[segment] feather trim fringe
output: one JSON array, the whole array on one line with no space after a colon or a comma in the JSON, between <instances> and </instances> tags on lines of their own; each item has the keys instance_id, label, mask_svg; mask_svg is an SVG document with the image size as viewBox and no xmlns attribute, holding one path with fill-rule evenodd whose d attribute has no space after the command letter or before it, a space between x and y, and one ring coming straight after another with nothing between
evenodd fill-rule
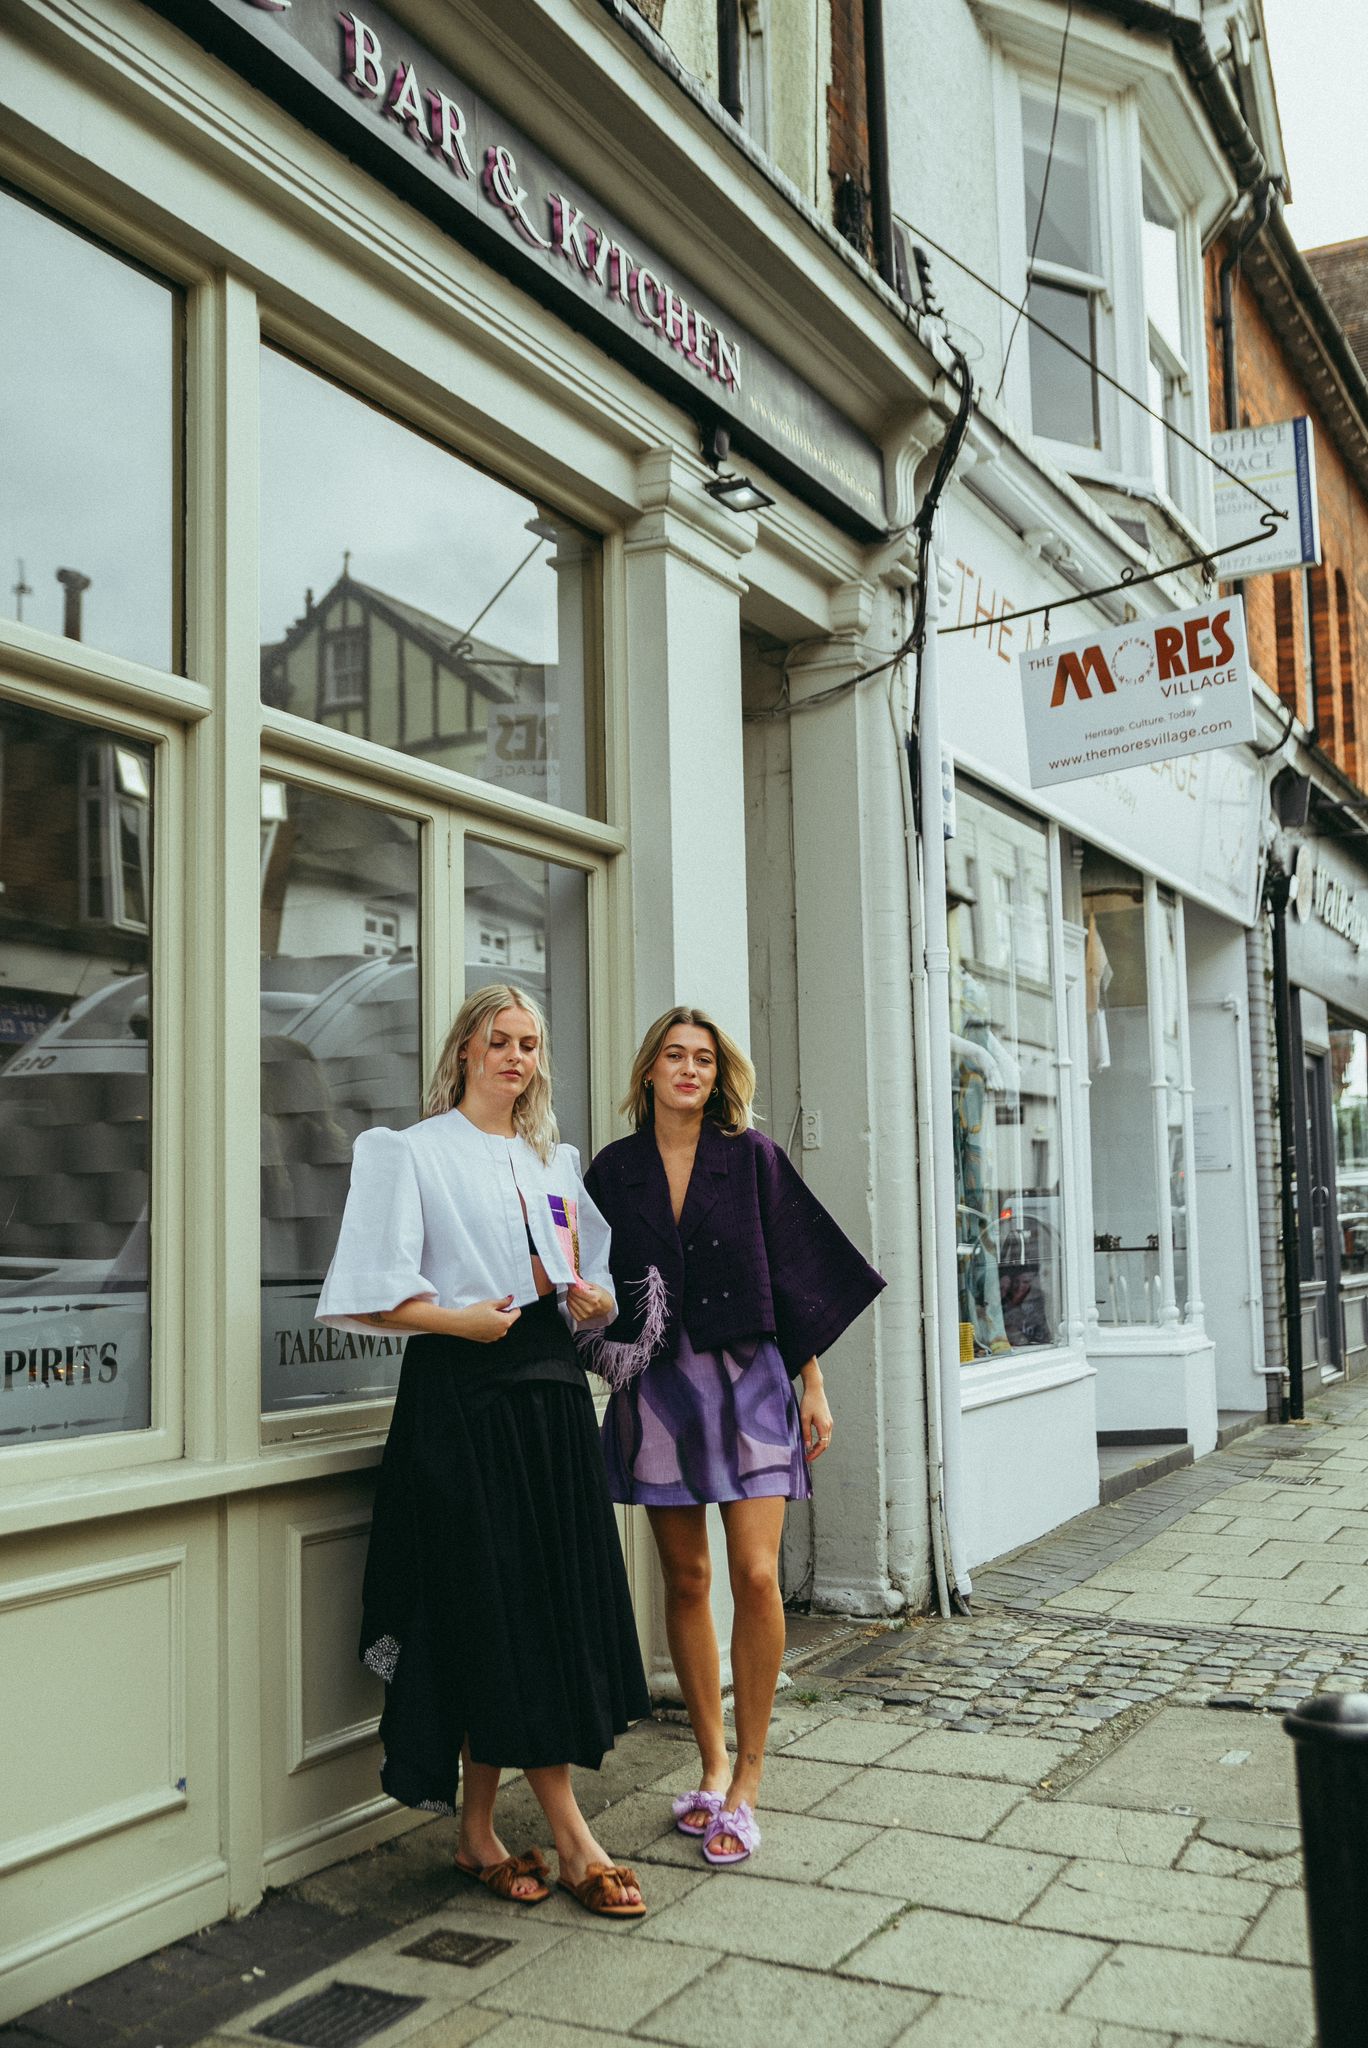
<instances>
[{"instance_id":1,"label":"feather trim fringe","mask_svg":"<svg viewBox=\"0 0 1368 2048\"><path fill-rule=\"evenodd\" d=\"M629 1343L597 1337L586 1347L586 1364L615 1391L624 1388L643 1372L661 1343L667 1327L668 1296L665 1282L658 1268L652 1264L638 1287L644 1325L638 1338Z\"/></svg>"}]
</instances>

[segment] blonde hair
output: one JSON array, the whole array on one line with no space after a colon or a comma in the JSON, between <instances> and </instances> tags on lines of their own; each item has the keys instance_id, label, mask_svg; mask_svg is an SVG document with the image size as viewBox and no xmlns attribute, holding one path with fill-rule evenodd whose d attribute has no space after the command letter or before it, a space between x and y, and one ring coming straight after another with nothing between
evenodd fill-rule
<instances>
[{"instance_id":1,"label":"blonde hair","mask_svg":"<svg viewBox=\"0 0 1368 2048\"><path fill-rule=\"evenodd\" d=\"M514 1131L528 1142L545 1164L550 1162L560 1136L552 1109L552 1089L548 1026L540 1004L525 991L513 985L488 984L469 994L453 1021L434 1068L424 1103L424 1117L431 1117L455 1108L463 1098L467 1081L461 1051L473 1037L480 1036L488 1048L496 1016L506 1009L519 1008L533 1017L539 1036L535 1074L513 1106Z\"/></svg>"},{"instance_id":2,"label":"blonde hair","mask_svg":"<svg viewBox=\"0 0 1368 2048\"><path fill-rule=\"evenodd\" d=\"M727 1135L736 1135L752 1126L756 1076L754 1065L736 1042L701 1008L678 1004L649 1025L634 1061L627 1093L619 1110L639 1130L653 1119L652 1090L646 1078L662 1050L672 1029L687 1024L711 1033L717 1053L717 1080L703 1113Z\"/></svg>"}]
</instances>

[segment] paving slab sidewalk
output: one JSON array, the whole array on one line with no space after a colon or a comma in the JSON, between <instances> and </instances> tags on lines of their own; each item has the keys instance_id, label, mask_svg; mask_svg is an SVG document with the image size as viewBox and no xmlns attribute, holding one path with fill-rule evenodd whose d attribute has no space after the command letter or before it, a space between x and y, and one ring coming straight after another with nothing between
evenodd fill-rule
<instances>
[{"instance_id":1,"label":"paving slab sidewalk","mask_svg":"<svg viewBox=\"0 0 1368 2048\"><path fill-rule=\"evenodd\" d=\"M261 1909L0 2028L0 2048L228 2048L270 2040L283 2008L338 1981L421 2001L373 2037L379 2048L579 2048L635 2041L703 2048L830 2048L1096 2048L1310 2048L1314 2033L1286 1708L1315 1689L1368 1689L1368 1643L1356 1622L1368 1609L1368 1393L1348 1388L1318 1403L1311 1428L1268 1428L1089 1517L979 1575L972 1618L862 1629L803 1627L808 1657L776 1713L762 1849L754 1864L714 1873L670 1824L669 1795L690 1779L692 1746L678 1723L643 1723L581 1788L604 1842L637 1865L652 1911L640 1925L595 1921L561 1893L530 1911L452 1882L453 1823L433 1822L267 1898ZM417 1936L437 1928L495 1943L471 1968L404 1955ZM524 1785L512 1784L500 1812L511 1848L540 1841L540 1817Z\"/></svg>"}]
</instances>

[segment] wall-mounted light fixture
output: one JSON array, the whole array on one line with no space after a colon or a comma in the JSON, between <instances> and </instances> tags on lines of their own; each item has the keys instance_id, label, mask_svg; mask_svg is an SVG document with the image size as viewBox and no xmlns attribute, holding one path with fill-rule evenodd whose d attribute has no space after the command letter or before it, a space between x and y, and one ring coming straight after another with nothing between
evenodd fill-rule
<instances>
[{"instance_id":1,"label":"wall-mounted light fixture","mask_svg":"<svg viewBox=\"0 0 1368 2048\"><path fill-rule=\"evenodd\" d=\"M730 429L720 421L714 420L702 429L702 455L713 469L721 472L704 485L705 492L729 510L738 514L756 512L774 505L777 501L749 478L730 471L720 471L730 451Z\"/></svg>"},{"instance_id":2,"label":"wall-mounted light fixture","mask_svg":"<svg viewBox=\"0 0 1368 2048\"><path fill-rule=\"evenodd\" d=\"M756 512L774 505L777 500L747 477L728 473L718 476L704 485L705 492L734 513Z\"/></svg>"}]
</instances>

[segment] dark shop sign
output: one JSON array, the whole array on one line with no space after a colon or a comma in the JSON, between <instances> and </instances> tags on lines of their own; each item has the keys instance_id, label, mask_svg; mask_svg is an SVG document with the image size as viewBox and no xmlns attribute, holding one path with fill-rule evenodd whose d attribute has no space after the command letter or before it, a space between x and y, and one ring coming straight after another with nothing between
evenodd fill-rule
<instances>
[{"instance_id":1,"label":"dark shop sign","mask_svg":"<svg viewBox=\"0 0 1368 2048\"><path fill-rule=\"evenodd\" d=\"M197 0L150 0L151 5L328 142L664 394L701 417L720 416L739 454L752 456L799 495L862 537L885 531L886 518L880 450L853 423L632 232L603 199L585 190L379 7L339 8L333 0Z\"/></svg>"}]
</instances>

